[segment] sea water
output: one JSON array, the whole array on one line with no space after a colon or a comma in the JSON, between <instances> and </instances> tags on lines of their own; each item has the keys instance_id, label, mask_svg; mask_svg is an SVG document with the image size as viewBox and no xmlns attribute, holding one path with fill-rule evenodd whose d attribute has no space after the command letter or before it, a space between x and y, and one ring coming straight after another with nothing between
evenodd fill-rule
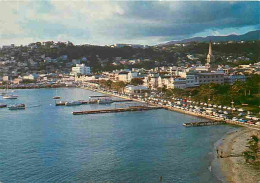
<instances>
[{"instance_id":1,"label":"sea water","mask_svg":"<svg viewBox=\"0 0 260 183\"><path fill-rule=\"evenodd\" d=\"M103 105L93 104L77 106L56 106L52 97L58 95L65 101L78 100L88 100L89 96L102 94L78 88L61 88L59 89L42 89L20 90L16 91L19 96L18 100L0 100L8 104L25 103L26 110L11 111L6 108L0 109L0 182L26 182L30 183L37 182L41 183L48 182L145 182L159 182L161 176L163 182L187 183L192 182L220 182L211 171L211 163L213 158L214 144L226 133L235 128L227 125L196 127L183 127L182 123L189 122L202 121L203 119L162 109L142 112L132 112L101 114L83 115L73 116L72 111L91 110L106 108L124 107L128 104L122 103Z\"/></svg>"}]
</instances>

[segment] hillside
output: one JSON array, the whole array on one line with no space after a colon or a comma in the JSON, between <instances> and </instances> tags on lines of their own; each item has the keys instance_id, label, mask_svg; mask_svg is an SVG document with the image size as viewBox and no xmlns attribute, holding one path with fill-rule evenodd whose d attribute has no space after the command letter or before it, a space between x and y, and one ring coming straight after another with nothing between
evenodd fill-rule
<instances>
[{"instance_id":1,"label":"hillside","mask_svg":"<svg viewBox=\"0 0 260 183\"><path fill-rule=\"evenodd\" d=\"M187 39L176 41L171 41L160 45L169 45L179 43L197 42L208 42L209 40L218 42L235 41L247 41L260 40L260 30L255 30L257 31L251 31L245 34L241 35L236 35L232 34L227 36L215 36L199 37L195 37Z\"/></svg>"}]
</instances>

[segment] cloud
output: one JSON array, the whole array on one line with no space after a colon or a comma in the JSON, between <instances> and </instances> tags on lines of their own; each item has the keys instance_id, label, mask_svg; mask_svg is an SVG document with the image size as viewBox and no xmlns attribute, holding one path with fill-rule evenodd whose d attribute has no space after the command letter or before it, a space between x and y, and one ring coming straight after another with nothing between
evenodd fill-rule
<instances>
[{"instance_id":1,"label":"cloud","mask_svg":"<svg viewBox=\"0 0 260 183\"><path fill-rule=\"evenodd\" d=\"M28 40L32 40L39 41L44 40L65 41L70 40L76 43L109 44L121 42L133 43L154 44L163 41L180 39L198 35L207 36L208 34L215 35L221 35L235 32L239 34L252 30L259 29L260 6L260 2L173 2L161 1L157 2L143 1L116 1L64 1L50 0L48 1L22 1L12 2L0 1L0 22L2 26L0 28L0 41L6 43L8 40L23 43ZM29 38L25 40L20 38Z\"/></svg>"}]
</instances>

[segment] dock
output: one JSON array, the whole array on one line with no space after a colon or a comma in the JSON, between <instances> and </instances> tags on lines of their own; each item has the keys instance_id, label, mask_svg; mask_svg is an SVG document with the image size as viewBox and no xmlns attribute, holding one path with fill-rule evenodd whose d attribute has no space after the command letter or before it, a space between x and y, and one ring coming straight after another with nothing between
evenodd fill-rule
<instances>
[{"instance_id":1,"label":"dock","mask_svg":"<svg viewBox=\"0 0 260 183\"><path fill-rule=\"evenodd\" d=\"M202 126L217 125L226 124L226 122L224 121L206 121L202 122L195 122L187 123L183 123L183 126L188 127L193 127Z\"/></svg>"},{"instance_id":2,"label":"dock","mask_svg":"<svg viewBox=\"0 0 260 183\"><path fill-rule=\"evenodd\" d=\"M144 106L130 106L132 107L122 108L106 109L96 110L84 111L80 111L72 112L73 115L77 115L92 114L109 113L127 112L134 111L145 111L149 110L162 109L162 107Z\"/></svg>"}]
</instances>

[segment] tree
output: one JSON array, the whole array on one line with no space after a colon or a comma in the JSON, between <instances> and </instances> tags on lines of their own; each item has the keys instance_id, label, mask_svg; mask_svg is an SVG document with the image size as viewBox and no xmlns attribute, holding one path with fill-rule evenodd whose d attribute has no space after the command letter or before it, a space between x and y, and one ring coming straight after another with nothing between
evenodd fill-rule
<instances>
[{"instance_id":1,"label":"tree","mask_svg":"<svg viewBox=\"0 0 260 183\"><path fill-rule=\"evenodd\" d=\"M130 85L131 84L136 86L139 85L143 85L144 81L143 83L143 79L139 78L135 78L131 79Z\"/></svg>"},{"instance_id":2,"label":"tree","mask_svg":"<svg viewBox=\"0 0 260 183\"><path fill-rule=\"evenodd\" d=\"M124 92L124 89L126 85L123 81L118 81L120 82L113 82L112 84L112 88L119 92Z\"/></svg>"}]
</instances>

